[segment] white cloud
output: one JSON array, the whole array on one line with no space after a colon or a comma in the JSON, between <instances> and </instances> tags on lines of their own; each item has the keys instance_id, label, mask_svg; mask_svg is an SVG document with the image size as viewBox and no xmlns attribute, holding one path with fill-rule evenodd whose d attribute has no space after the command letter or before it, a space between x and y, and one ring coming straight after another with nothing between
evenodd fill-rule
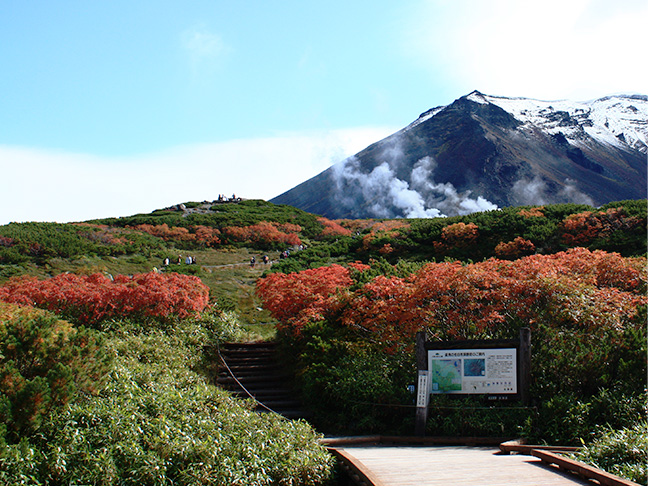
<instances>
[{"instance_id":1,"label":"white cloud","mask_svg":"<svg viewBox=\"0 0 648 486\"><path fill-rule=\"evenodd\" d=\"M220 61L224 55L232 50L222 39L219 35L210 31L204 25L199 25L186 30L180 36L181 45L186 54L191 71L194 76L204 76L212 71L213 68L217 66L217 61Z\"/></svg>"},{"instance_id":2,"label":"white cloud","mask_svg":"<svg viewBox=\"0 0 648 486\"><path fill-rule=\"evenodd\" d=\"M182 202L212 200L223 194L253 199L270 199L312 177L337 162L357 152L394 131L390 128L364 127L324 132L286 133L266 138L232 140L227 142L177 147L162 152L137 156L115 158L0 145L3 179L8 182L0 194L0 225L15 221L52 221L65 222L130 215L154 210Z\"/></svg>"},{"instance_id":3,"label":"white cloud","mask_svg":"<svg viewBox=\"0 0 648 486\"><path fill-rule=\"evenodd\" d=\"M461 88L462 93L476 88L491 95L523 96L549 100L563 98L582 100L620 92L648 92L648 64L644 61L645 27L648 23L648 3L631 0L607 2L600 0L546 0L542 2L521 2L517 0L493 0L486 2L463 0L444 1L433 0L422 2L409 19L403 47L406 55L436 78L443 78Z\"/></svg>"},{"instance_id":4,"label":"white cloud","mask_svg":"<svg viewBox=\"0 0 648 486\"><path fill-rule=\"evenodd\" d=\"M225 45L220 36L210 32L203 27L195 27L184 32L182 36L182 43L184 47L190 54L196 58L205 58L214 57L222 53L225 49Z\"/></svg>"}]
</instances>

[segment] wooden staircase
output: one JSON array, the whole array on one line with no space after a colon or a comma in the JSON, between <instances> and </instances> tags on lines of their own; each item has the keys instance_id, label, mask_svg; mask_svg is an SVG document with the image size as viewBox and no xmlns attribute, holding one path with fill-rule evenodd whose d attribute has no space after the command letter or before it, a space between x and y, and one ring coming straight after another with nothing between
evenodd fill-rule
<instances>
[{"instance_id":1,"label":"wooden staircase","mask_svg":"<svg viewBox=\"0 0 648 486\"><path fill-rule=\"evenodd\" d=\"M217 384L241 398L254 398L258 403L256 408L257 412L275 412L289 419L307 418L307 414L304 410L302 405L291 387L292 376L278 363L276 344L271 342L259 343L226 343L220 346L220 357L221 361L217 378Z\"/></svg>"}]
</instances>

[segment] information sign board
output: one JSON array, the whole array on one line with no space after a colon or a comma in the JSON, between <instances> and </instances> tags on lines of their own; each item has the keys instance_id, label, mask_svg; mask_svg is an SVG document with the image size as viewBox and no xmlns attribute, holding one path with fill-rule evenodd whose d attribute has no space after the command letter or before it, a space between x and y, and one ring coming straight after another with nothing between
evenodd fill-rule
<instances>
[{"instance_id":1,"label":"information sign board","mask_svg":"<svg viewBox=\"0 0 648 486\"><path fill-rule=\"evenodd\" d=\"M428 351L429 393L434 394L518 394L517 371L517 348L486 348L484 349L433 349Z\"/></svg>"},{"instance_id":2,"label":"information sign board","mask_svg":"<svg viewBox=\"0 0 648 486\"><path fill-rule=\"evenodd\" d=\"M468 395L481 395L490 400L519 400L525 405L529 404L529 389L531 362L531 336L529 328L520 328L519 339L475 340L427 342L425 331L418 331L416 338L416 359L418 371L417 401L415 425L415 434L425 436L429 400L432 395L446 394L459 396Z\"/></svg>"}]
</instances>

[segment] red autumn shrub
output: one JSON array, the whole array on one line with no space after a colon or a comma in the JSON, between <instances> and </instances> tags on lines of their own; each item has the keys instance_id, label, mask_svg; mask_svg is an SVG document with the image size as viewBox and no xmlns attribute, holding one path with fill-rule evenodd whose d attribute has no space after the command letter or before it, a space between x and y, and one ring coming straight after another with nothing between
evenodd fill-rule
<instances>
[{"instance_id":1,"label":"red autumn shrub","mask_svg":"<svg viewBox=\"0 0 648 486\"><path fill-rule=\"evenodd\" d=\"M435 241L434 244L436 251L442 252L448 249L457 248L466 248L474 244L477 240L479 235L478 226L473 223L466 224L462 222L458 222L444 227L441 234L441 241Z\"/></svg>"},{"instance_id":2,"label":"red autumn shrub","mask_svg":"<svg viewBox=\"0 0 648 486\"><path fill-rule=\"evenodd\" d=\"M495 256L499 258L510 260L516 259L528 255L535 253L535 245L530 241L518 236L513 240L507 243L501 242L495 247Z\"/></svg>"},{"instance_id":3,"label":"red autumn shrub","mask_svg":"<svg viewBox=\"0 0 648 486\"><path fill-rule=\"evenodd\" d=\"M281 224L274 222L269 222L263 221L256 224L245 227L226 227L222 229L222 234L230 241L266 245L270 244L295 245L300 245L301 241L297 233L302 230L300 226L287 223Z\"/></svg>"},{"instance_id":4,"label":"red autumn shrub","mask_svg":"<svg viewBox=\"0 0 648 486\"><path fill-rule=\"evenodd\" d=\"M257 293L263 300L265 306L280 323L281 328L297 335L308 321L321 319L324 312L328 311L334 303L332 298L337 290L350 286L353 282L349 275L348 269L336 264L326 267L322 267L289 274L275 273L258 280L256 289Z\"/></svg>"},{"instance_id":5,"label":"red autumn shrub","mask_svg":"<svg viewBox=\"0 0 648 486\"><path fill-rule=\"evenodd\" d=\"M562 224L563 240L564 243L571 246L584 246L588 245L598 238L609 237L614 231L630 231L642 222L641 218L628 216L623 208L611 208L605 211L596 211L598 212L587 211L571 215L566 217Z\"/></svg>"},{"instance_id":6,"label":"red autumn shrub","mask_svg":"<svg viewBox=\"0 0 648 486\"><path fill-rule=\"evenodd\" d=\"M194 227L196 239L200 242L204 243L208 247L214 247L218 246L221 242L220 237L220 231L216 228L199 225Z\"/></svg>"},{"instance_id":7,"label":"red autumn shrub","mask_svg":"<svg viewBox=\"0 0 648 486\"><path fill-rule=\"evenodd\" d=\"M148 273L136 275L132 277L118 276L113 280L100 274L88 275L63 274L44 280L26 276L12 279L0 288L0 301L31 305L49 310L74 319L84 325L111 318L124 317L149 317L164 319L171 316L186 317L193 313L201 311L208 305L209 289L196 277L172 273L168 274Z\"/></svg>"},{"instance_id":8,"label":"red autumn shrub","mask_svg":"<svg viewBox=\"0 0 648 486\"><path fill-rule=\"evenodd\" d=\"M258 291L266 306L286 328L302 327L309 319L334 319L345 325L371 335L384 344L412 342L417 330L427 329L441 338L487 338L500 337L510 330L510 326L539 325L573 330L584 335L601 335L609 330L623 329L636 315L637 307L646 303L646 258L624 258L616 254L578 248L553 255L535 255L511 261L493 259L465 266L458 262L430 263L407 278L378 276L354 292L335 292L352 286L347 270L336 265L288 275L275 274L259 281Z\"/></svg>"},{"instance_id":9,"label":"red autumn shrub","mask_svg":"<svg viewBox=\"0 0 648 486\"><path fill-rule=\"evenodd\" d=\"M528 209L520 209L518 213L520 215L526 217L524 218L537 217L545 217L544 213L541 211L545 210L544 206L538 206L540 207L535 207Z\"/></svg>"},{"instance_id":10,"label":"red autumn shrub","mask_svg":"<svg viewBox=\"0 0 648 486\"><path fill-rule=\"evenodd\" d=\"M132 228L163 239L166 241L170 240L185 241L194 241L197 237L186 228L180 227L170 227L165 223L161 225L140 224Z\"/></svg>"},{"instance_id":11,"label":"red autumn shrub","mask_svg":"<svg viewBox=\"0 0 648 486\"><path fill-rule=\"evenodd\" d=\"M318 217L317 220L323 227L322 236L326 237L329 236L349 236L353 233L348 229L340 225L338 221L333 221L323 217Z\"/></svg>"}]
</instances>

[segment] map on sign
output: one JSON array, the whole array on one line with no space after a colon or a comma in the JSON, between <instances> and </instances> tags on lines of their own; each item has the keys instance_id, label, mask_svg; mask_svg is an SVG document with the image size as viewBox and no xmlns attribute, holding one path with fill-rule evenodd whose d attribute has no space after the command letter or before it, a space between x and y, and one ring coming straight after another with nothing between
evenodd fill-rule
<instances>
[{"instance_id":1,"label":"map on sign","mask_svg":"<svg viewBox=\"0 0 648 486\"><path fill-rule=\"evenodd\" d=\"M432 375L432 380L431 378L433 392L443 392L460 391L462 388L461 360L453 359L436 359L438 360L433 360L431 369Z\"/></svg>"},{"instance_id":2,"label":"map on sign","mask_svg":"<svg viewBox=\"0 0 648 486\"><path fill-rule=\"evenodd\" d=\"M517 352L515 348L496 348L492 349L468 349L428 350L428 368L430 372L429 391L434 394L453 393L470 394L517 394L517 369L516 362Z\"/></svg>"}]
</instances>

